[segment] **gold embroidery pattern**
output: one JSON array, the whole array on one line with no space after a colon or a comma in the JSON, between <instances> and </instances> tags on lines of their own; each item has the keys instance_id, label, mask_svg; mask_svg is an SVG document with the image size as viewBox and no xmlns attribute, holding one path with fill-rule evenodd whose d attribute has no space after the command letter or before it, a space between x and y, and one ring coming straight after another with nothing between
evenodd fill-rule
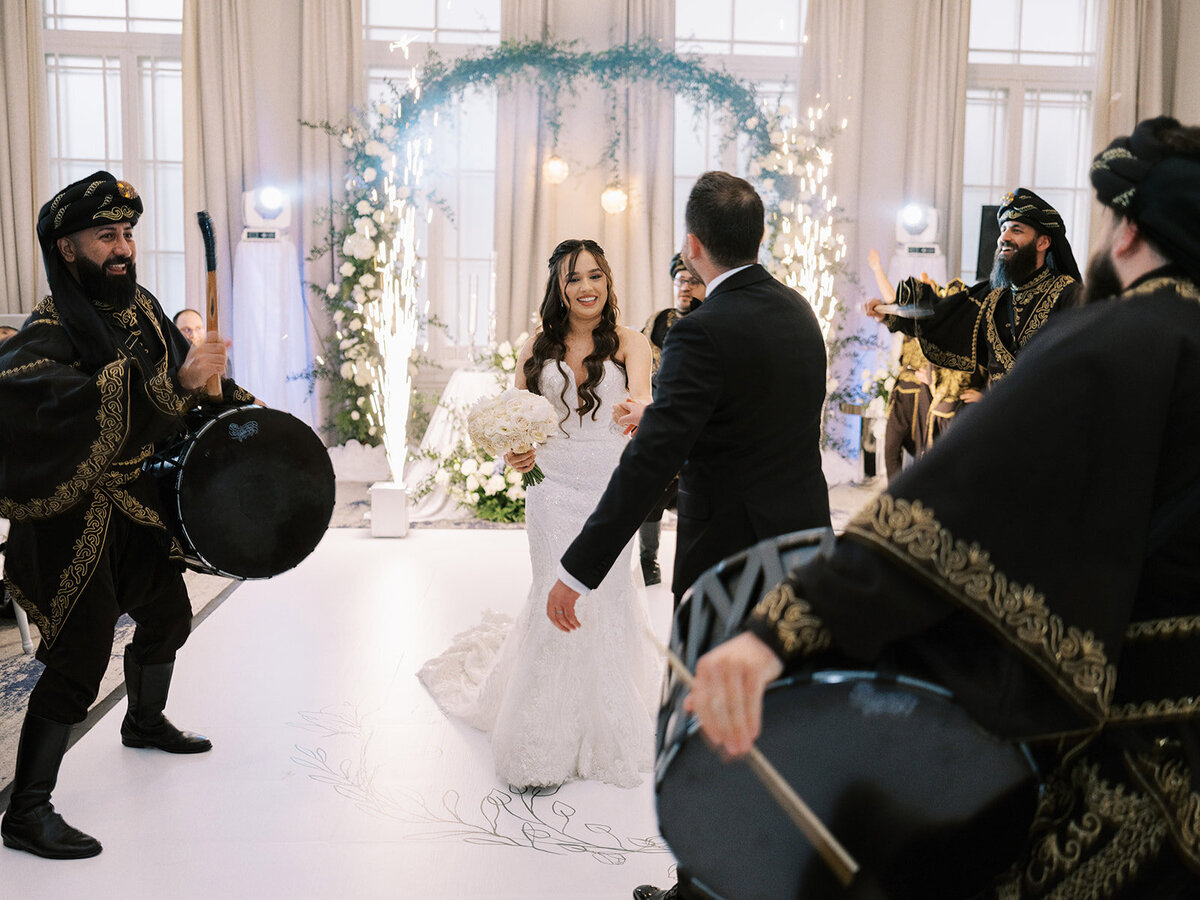
<instances>
[{"instance_id":1,"label":"gold embroidery pattern","mask_svg":"<svg viewBox=\"0 0 1200 900\"><path fill-rule=\"evenodd\" d=\"M34 310L35 313L48 319L51 324L60 324L60 320L51 295L46 295L35 305ZM41 324L37 322L33 324Z\"/></svg>"},{"instance_id":2,"label":"gold embroidery pattern","mask_svg":"<svg viewBox=\"0 0 1200 900\"><path fill-rule=\"evenodd\" d=\"M121 221L127 219L137 219L138 213L130 207L126 206L115 206L110 208L97 211L93 216L93 220L99 219L103 219L115 222Z\"/></svg>"},{"instance_id":3,"label":"gold embroidery pattern","mask_svg":"<svg viewBox=\"0 0 1200 900\"><path fill-rule=\"evenodd\" d=\"M165 526L156 511L147 507L131 494L123 490L111 490L107 492L118 509L136 523L165 530Z\"/></svg>"},{"instance_id":4,"label":"gold embroidery pattern","mask_svg":"<svg viewBox=\"0 0 1200 900\"><path fill-rule=\"evenodd\" d=\"M118 360L108 364L96 374L96 383L100 395L96 420L99 424L99 434L93 442L86 459L81 462L72 476L56 488L52 497L36 498L22 504L0 498L0 516L18 521L49 517L60 514L76 502L85 491L90 490L107 468L112 458L127 437L128 423L128 376L125 360Z\"/></svg>"},{"instance_id":5,"label":"gold embroidery pattern","mask_svg":"<svg viewBox=\"0 0 1200 900\"><path fill-rule=\"evenodd\" d=\"M784 582L768 592L753 610L752 616L766 623L775 633L780 645L790 658L807 656L829 647L831 640L830 632L813 612L809 604L795 595L790 584Z\"/></svg>"},{"instance_id":6,"label":"gold embroidery pattern","mask_svg":"<svg viewBox=\"0 0 1200 900\"><path fill-rule=\"evenodd\" d=\"M1191 769L1182 758L1174 754L1147 752L1134 754L1126 752L1126 765L1146 790L1159 801L1176 846L1187 855L1193 868L1200 868L1200 796L1193 790ZM1164 745L1164 750L1173 745Z\"/></svg>"},{"instance_id":7,"label":"gold embroidery pattern","mask_svg":"<svg viewBox=\"0 0 1200 900\"><path fill-rule=\"evenodd\" d=\"M1069 626L1047 607L1044 596L1030 586L1012 582L991 563L988 552L975 543L955 539L920 502L894 498L884 492L850 521L845 533L877 546L917 571L952 598L984 620L1059 685L1067 697L1089 716L1101 722L1108 712L1116 681L1116 668L1108 663L1103 645L1092 632Z\"/></svg>"},{"instance_id":8,"label":"gold embroidery pattern","mask_svg":"<svg viewBox=\"0 0 1200 900\"><path fill-rule=\"evenodd\" d=\"M246 404L255 403L255 397L249 392L237 385L233 390L231 395L233 400L239 403Z\"/></svg>"},{"instance_id":9,"label":"gold embroidery pattern","mask_svg":"<svg viewBox=\"0 0 1200 900\"><path fill-rule=\"evenodd\" d=\"M62 626L77 600L79 595L90 579L104 544L111 515L111 506L104 493L96 492L84 518L84 527L74 546L72 561L61 574L59 590L51 602L48 630L43 630L42 635L48 646L52 646Z\"/></svg>"},{"instance_id":10,"label":"gold embroidery pattern","mask_svg":"<svg viewBox=\"0 0 1200 900\"><path fill-rule=\"evenodd\" d=\"M1150 280L1122 294L1122 299L1129 299L1155 293L1164 288L1168 287L1174 290L1180 297L1200 302L1200 287L1188 281L1171 277L1162 277Z\"/></svg>"},{"instance_id":11,"label":"gold embroidery pattern","mask_svg":"<svg viewBox=\"0 0 1200 900\"><path fill-rule=\"evenodd\" d=\"M1126 628L1125 641L1139 641L1159 639L1180 639L1192 637L1200 633L1200 615L1195 616L1179 617L1133 622Z\"/></svg>"},{"instance_id":12,"label":"gold embroidery pattern","mask_svg":"<svg viewBox=\"0 0 1200 900\"><path fill-rule=\"evenodd\" d=\"M1153 799L1099 778L1099 766L1080 761L1068 775L1055 777L1044 791L1031 833L1036 839L1013 879L998 892L998 896L1037 898L1048 900L1100 900L1111 897L1136 879L1138 872L1164 848L1169 827Z\"/></svg>"},{"instance_id":13,"label":"gold embroidery pattern","mask_svg":"<svg viewBox=\"0 0 1200 900\"><path fill-rule=\"evenodd\" d=\"M1126 725L1158 723L1196 718L1200 713L1200 697L1184 697L1175 699L1163 699L1155 701L1135 702L1121 705L1110 710L1108 721L1113 724Z\"/></svg>"},{"instance_id":14,"label":"gold embroidery pattern","mask_svg":"<svg viewBox=\"0 0 1200 900\"><path fill-rule=\"evenodd\" d=\"M54 361L49 359L40 359L5 371L0 373L0 380L8 379L20 376L39 369L54 365Z\"/></svg>"},{"instance_id":15,"label":"gold embroidery pattern","mask_svg":"<svg viewBox=\"0 0 1200 900\"><path fill-rule=\"evenodd\" d=\"M1066 275L1051 276L1050 269L1046 269L1032 281L1013 292L1013 301L1015 308L1019 309L1027 304L1026 296L1036 296L1028 317L1023 324L1018 324L1016 342L1018 347L1022 347L1043 327L1065 289L1076 282ZM1002 342L995 321L995 310L1004 289L998 289L989 294L985 304L988 308L986 339L997 361L1006 373L1015 363L1015 358Z\"/></svg>"},{"instance_id":16,"label":"gold embroidery pattern","mask_svg":"<svg viewBox=\"0 0 1200 900\"><path fill-rule=\"evenodd\" d=\"M191 407L190 403L175 391L173 382L169 374L165 372L158 372L147 381L147 395L157 408L167 414L181 416L188 412Z\"/></svg>"},{"instance_id":17,"label":"gold embroidery pattern","mask_svg":"<svg viewBox=\"0 0 1200 900\"><path fill-rule=\"evenodd\" d=\"M51 630L49 621L38 607L29 600L19 586L9 579L5 578L5 591L12 601L23 608L37 627L40 634L45 635Z\"/></svg>"}]
</instances>

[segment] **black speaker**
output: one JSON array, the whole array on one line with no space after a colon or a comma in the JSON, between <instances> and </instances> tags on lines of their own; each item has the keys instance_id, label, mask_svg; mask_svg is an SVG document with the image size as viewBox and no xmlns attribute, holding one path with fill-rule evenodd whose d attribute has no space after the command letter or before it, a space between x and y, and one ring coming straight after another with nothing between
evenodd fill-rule
<instances>
[{"instance_id":1,"label":"black speaker","mask_svg":"<svg viewBox=\"0 0 1200 900\"><path fill-rule=\"evenodd\" d=\"M1000 206L984 205L981 209L980 234L978 248L976 275L976 281L989 280L991 273L1000 232L997 216Z\"/></svg>"}]
</instances>

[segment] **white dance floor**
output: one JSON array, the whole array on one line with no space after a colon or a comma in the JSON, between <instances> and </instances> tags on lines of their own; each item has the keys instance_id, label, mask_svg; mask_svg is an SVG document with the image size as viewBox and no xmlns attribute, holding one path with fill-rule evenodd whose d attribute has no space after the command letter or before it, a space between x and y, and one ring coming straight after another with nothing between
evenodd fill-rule
<instances>
[{"instance_id":1,"label":"white dance floor","mask_svg":"<svg viewBox=\"0 0 1200 900\"><path fill-rule=\"evenodd\" d=\"M99 838L105 851L90 861L50 861L0 848L5 897L242 898L338 898L563 898L623 900L638 883L671 883L675 862L657 834L651 776L631 791L597 783L569 783L550 796L515 795L493 775L487 736L444 718L413 673L488 607L514 613L524 601L530 572L523 530L416 530L404 539L372 539L365 529L338 529L297 569L269 581L244 583L198 627L179 657L168 712L175 724L208 734L215 750L192 757L123 748L118 737L123 700L67 754L53 799L68 821ZM670 595L665 584L648 591L652 620L664 640L669 627ZM675 534L664 531L662 559L671 559Z\"/></svg>"}]
</instances>

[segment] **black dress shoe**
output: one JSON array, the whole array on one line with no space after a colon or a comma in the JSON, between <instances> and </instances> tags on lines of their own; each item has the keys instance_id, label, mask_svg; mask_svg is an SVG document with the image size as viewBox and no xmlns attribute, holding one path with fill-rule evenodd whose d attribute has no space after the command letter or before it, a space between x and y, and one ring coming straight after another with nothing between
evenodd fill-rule
<instances>
[{"instance_id":1,"label":"black dress shoe","mask_svg":"<svg viewBox=\"0 0 1200 900\"><path fill-rule=\"evenodd\" d=\"M675 885L667 889L660 889L653 885L648 884L639 886L633 890L633 896L634 900L677 900L678 896L678 886Z\"/></svg>"},{"instance_id":2,"label":"black dress shoe","mask_svg":"<svg viewBox=\"0 0 1200 900\"><path fill-rule=\"evenodd\" d=\"M647 561L642 559L641 565L645 586L651 586L660 584L662 580L660 567L656 560Z\"/></svg>"}]
</instances>

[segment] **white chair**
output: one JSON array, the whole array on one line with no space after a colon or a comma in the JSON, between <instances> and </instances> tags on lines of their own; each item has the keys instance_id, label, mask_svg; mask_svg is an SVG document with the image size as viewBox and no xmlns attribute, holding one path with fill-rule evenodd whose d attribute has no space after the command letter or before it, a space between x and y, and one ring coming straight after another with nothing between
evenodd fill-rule
<instances>
[{"instance_id":1,"label":"white chair","mask_svg":"<svg viewBox=\"0 0 1200 900\"><path fill-rule=\"evenodd\" d=\"M24 609L13 601L13 606L16 623L18 627L23 652L29 655L33 655L34 647L30 632L27 615ZM6 538L9 530L9 522L5 519L0 519L0 543ZM4 553L0 553L0 571L3 570Z\"/></svg>"}]
</instances>

